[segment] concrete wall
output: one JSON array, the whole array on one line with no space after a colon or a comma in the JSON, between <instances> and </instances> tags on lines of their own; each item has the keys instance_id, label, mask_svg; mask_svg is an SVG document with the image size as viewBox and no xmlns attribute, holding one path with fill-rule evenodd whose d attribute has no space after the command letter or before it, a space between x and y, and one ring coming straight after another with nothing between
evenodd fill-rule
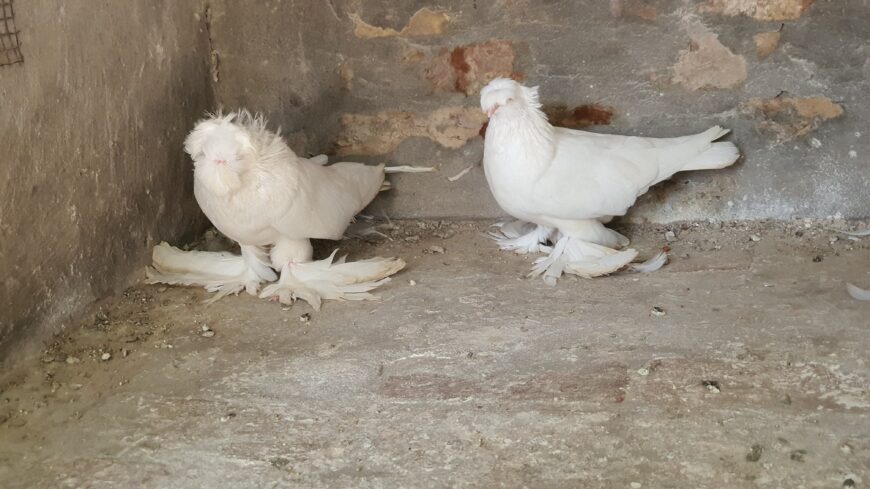
<instances>
[{"instance_id":1,"label":"concrete wall","mask_svg":"<svg viewBox=\"0 0 870 489\"><path fill-rule=\"evenodd\" d=\"M0 361L19 350L22 338L42 339L60 327L66 319L123 284L129 273L145 264L150 246L159 239L176 239L186 232L198 232L204 225L192 196L192 172L180 145L193 120L211 106L208 39L202 7L197 1L135 0L98 3L83 0L19 1L15 2L17 26L20 33L25 63L0 68L0 271Z\"/></svg>"},{"instance_id":2,"label":"concrete wall","mask_svg":"<svg viewBox=\"0 0 870 489\"><path fill-rule=\"evenodd\" d=\"M542 96L558 123L600 131L652 136L671 136L700 131L717 122L733 129L733 138L746 154L745 161L728 171L685 175L654 190L633 212L634 219L660 221L714 218L868 217L870 206L865 190L870 184L870 110L864 99L870 91L870 31L867 27L870 6L866 0L453 0L433 1L350 0L284 1L233 0L216 2L212 28L219 59L218 99L229 108L243 106L265 112L286 131L298 152L332 152L350 159L439 166L439 175L396 177L396 190L374 205L393 216L456 217L491 217L501 214L488 191L480 165L456 183L446 179L481 160L483 142L478 134L484 119L477 109L479 87L495 75L511 75L542 86Z\"/></svg>"}]
</instances>

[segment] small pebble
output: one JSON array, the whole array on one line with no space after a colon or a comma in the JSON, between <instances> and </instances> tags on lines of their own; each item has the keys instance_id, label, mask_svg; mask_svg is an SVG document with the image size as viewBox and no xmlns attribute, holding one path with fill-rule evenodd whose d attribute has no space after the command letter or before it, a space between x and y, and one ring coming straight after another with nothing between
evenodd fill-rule
<instances>
[{"instance_id":1,"label":"small pebble","mask_svg":"<svg viewBox=\"0 0 870 489\"><path fill-rule=\"evenodd\" d=\"M72 356L68 356L65 361L66 361L67 364L76 364L80 362L80 359L76 357Z\"/></svg>"},{"instance_id":2,"label":"small pebble","mask_svg":"<svg viewBox=\"0 0 870 489\"><path fill-rule=\"evenodd\" d=\"M702 385L707 388L707 390L713 393L720 393L721 391L720 385L718 381L714 380L702 380Z\"/></svg>"},{"instance_id":3,"label":"small pebble","mask_svg":"<svg viewBox=\"0 0 870 489\"><path fill-rule=\"evenodd\" d=\"M282 469L287 466L290 462L291 461L287 459L282 457L276 457L269 460L272 466L276 467L274 468Z\"/></svg>"},{"instance_id":4,"label":"small pebble","mask_svg":"<svg viewBox=\"0 0 870 489\"><path fill-rule=\"evenodd\" d=\"M306 323L310 321L311 317L310 313L303 313L299 318L301 322Z\"/></svg>"},{"instance_id":5,"label":"small pebble","mask_svg":"<svg viewBox=\"0 0 870 489\"><path fill-rule=\"evenodd\" d=\"M427 249L432 253L435 254L441 254L445 253L445 249L443 247L439 246L431 246Z\"/></svg>"},{"instance_id":6,"label":"small pebble","mask_svg":"<svg viewBox=\"0 0 870 489\"><path fill-rule=\"evenodd\" d=\"M630 486L632 489L640 489L642 486L642 484L638 482L632 482L631 481Z\"/></svg>"},{"instance_id":7,"label":"small pebble","mask_svg":"<svg viewBox=\"0 0 870 489\"><path fill-rule=\"evenodd\" d=\"M204 326L201 326L201 330L204 332L210 331L212 329L208 326L206 325L202 325Z\"/></svg>"},{"instance_id":8,"label":"small pebble","mask_svg":"<svg viewBox=\"0 0 870 489\"><path fill-rule=\"evenodd\" d=\"M203 337L210 338L215 336L215 331L211 330L208 330L201 333L202 338Z\"/></svg>"},{"instance_id":9,"label":"small pebble","mask_svg":"<svg viewBox=\"0 0 870 489\"><path fill-rule=\"evenodd\" d=\"M655 316L662 316L666 315L666 313L662 307L658 306L654 306L651 311L651 314Z\"/></svg>"},{"instance_id":10,"label":"small pebble","mask_svg":"<svg viewBox=\"0 0 870 489\"><path fill-rule=\"evenodd\" d=\"M104 352L100 357L102 361L107 361L111 359L112 358L112 354L109 352Z\"/></svg>"},{"instance_id":11,"label":"small pebble","mask_svg":"<svg viewBox=\"0 0 870 489\"><path fill-rule=\"evenodd\" d=\"M637 373L642 376L648 376L650 372L648 368L642 368L638 370Z\"/></svg>"},{"instance_id":12,"label":"small pebble","mask_svg":"<svg viewBox=\"0 0 870 489\"><path fill-rule=\"evenodd\" d=\"M811 260L815 263L819 263L823 261L823 257L821 255L817 255Z\"/></svg>"},{"instance_id":13,"label":"small pebble","mask_svg":"<svg viewBox=\"0 0 870 489\"><path fill-rule=\"evenodd\" d=\"M19 417L15 417L17 418L14 418L8 422L9 426L13 427L18 428L25 426L27 422L26 419Z\"/></svg>"},{"instance_id":14,"label":"small pebble","mask_svg":"<svg viewBox=\"0 0 870 489\"><path fill-rule=\"evenodd\" d=\"M416 281L412 279L413 280L409 280L409 285L414 286L418 285Z\"/></svg>"},{"instance_id":15,"label":"small pebble","mask_svg":"<svg viewBox=\"0 0 870 489\"><path fill-rule=\"evenodd\" d=\"M751 241L756 242L757 242L761 241L761 237L757 235L754 234L750 236Z\"/></svg>"},{"instance_id":16,"label":"small pebble","mask_svg":"<svg viewBox=\"0 0 870 489\"><path fill-rule=\"evenodd\" d=\"M665 233L665 238L668 242L672 242L676 240L676 235L674 232L670 230Z\"/></svg>"},{"instance_id":17,"label":"small pebble","mask_svg":"<svg viewBox=\"0 0 870 489\"><path fill-rule=\"evenodd\" d=\"M763 451L763 447L758 444L754 444L746 455L745 459L749 462L758 462L761 458Z\"/></svg>"},{"instance_id":18,"label":"small pebble","mask_svg":"<svg viewBox=\"0 0 870 489\"><path fill-rule=\"evenodd\" d=\"M798 449L800 450L795 450L791 452L790 453L790 458L792 461L799 462L804 462L805 455L807 454L806 450Z\"/></svg>"}]
</instances>

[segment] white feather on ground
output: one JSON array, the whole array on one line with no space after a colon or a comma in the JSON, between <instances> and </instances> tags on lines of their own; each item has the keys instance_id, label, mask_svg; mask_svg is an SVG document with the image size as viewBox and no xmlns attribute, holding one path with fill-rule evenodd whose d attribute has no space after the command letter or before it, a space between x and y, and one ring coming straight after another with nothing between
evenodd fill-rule
<instances>
[{"instance_id":1,"label":"white feather on ground","mask_svg":"<svg viewBox=\"0 0 870 489\"><path fill-rule=\"evenodd\" d=\"M866 228L866 229L850 231L848 230L832 229L832 231L843 234L848 236L857 237L865 237L870 236L870 228Z\"/></svg>"},{"instance_id":2,"label":"white feather on ground","mask_svg":"<svg viewBox=\"0 0 870 489\"><path fill-rule=\"evenodd\" d=\"M447 178L448 181L453 182L457 181L463 177L468 173L474 168L474 165L470 165L455 175Z\"/></svg>"},{"instance_id":3,"label":"white feather on ground","mask_svg":"<svg viewBox=\"0 0 870 489\"><path fill-rule=\"evenodd\" d=\"M497 202L511 216L553 231L551 238L558 236L548 258L539 262L533 270L551 284L563 271L590 278L618 271L617 265L628 266L633 250L620 253L613 249L628 246L627 238L603 226L615 216L621 216L652 186L680 171L718 169L732 165L740 156L737 148L731 142L713 142L729 132L725 129L715 126L699 134L674 138L653 138L600 134L551 126L541 108L537 88L529 88L509 79L495 79L481 91L481 109L490 116L486 134L483 162L489 186ZM515 250L519 247L532 250L541 244L533 244L536 235L497 237L502 248ZM598 246L569 245L574 240ZM660 259L641 269L647 270L660 263ZM557 245L563 238L568 241L562 246ZM601 247L612 249L606 253Z\"/></svg>"},{"instance_id":4,"label":"white feather on ground","mask_svg":"<svg viewBox=\"0 0 870 489\"><path fill-rule=\"evenodd\" d=\"M651 273L660 269L669 262L669 258L667 252L662 251L643 263L637 264L632 264L628 270L639 273Z\"/></svg>"},{"instance_id":5,"label":"white feather on ground","mask_svg":"<svg viewBox=\"0 0 870 489\"><path fill-rule=\"evenodd\" d=\"M857 300L862 301L870 301L870 290L866 290L858 287L850 283L846 283L847 291L851 297Z\"/></svg>"},{"instance_id":6,"label":"white feather on ground","mask_svg":"<svg viewBox=\"0 0 870 489\"><path fill-rule=\"evenodd\" d=\"M436 168L430 167L421 167L405 165L399 165L395 166L388 166L384 168L384 172L388 174L399 173L425 173L434 172Z\"/></svg>"}]
</instances>

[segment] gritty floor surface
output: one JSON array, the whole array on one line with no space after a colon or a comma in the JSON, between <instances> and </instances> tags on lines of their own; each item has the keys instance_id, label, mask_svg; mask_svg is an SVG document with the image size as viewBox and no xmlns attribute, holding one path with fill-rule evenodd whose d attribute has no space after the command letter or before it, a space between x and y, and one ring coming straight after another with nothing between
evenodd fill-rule
<instances>
[{"instance_id":1,"label":"gritty floor surface","mask_svg":"<svg viewBox=\"0 0 870 489\"><path fill-rule=\"evenodd\" d=\"M163 488L346 487L821 488L866 487L870 484L870 303L853 300L844 292L846 280L870 288L870 237L858 242L816 226L755 224L672 227L671 264L651 275L624 274L594 280L564 279L554 288L523 276L531 259L499 251L482 234L484 224L409 223L385 231L393 241L342 243L352 257L402 256L410 266L380 291L380 302L328 303L318 314L302 303L289 308L244 295L204 306L204 290L138 285L106 303L80 326L57 338L42 355L5 378L0 401L0 488L158 487ZM665 245L665 228L628 229L643 256Z\"/></svg>"}]
</instances>

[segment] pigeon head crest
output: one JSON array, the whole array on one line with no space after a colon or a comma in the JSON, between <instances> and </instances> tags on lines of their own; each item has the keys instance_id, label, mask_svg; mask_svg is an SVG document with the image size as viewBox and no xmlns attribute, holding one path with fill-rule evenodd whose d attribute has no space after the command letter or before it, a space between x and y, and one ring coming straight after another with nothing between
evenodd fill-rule
<instances>
[{"instance_id":1,"label":"pigeon head crest","mask_svg":"<svg viewBox=\"0 0 870 489\"><path fill-rule=\"evenodd\" d=\"M496 78L486 85L481 92L481 108L490 118L503 107L530 108L538 109L541 105L539 101L538 91L538 87L527 87L514 80L506 78Z\"/></svg>"},{"instance_id":2,"label":"pigeon head crest","mask_svg":"<svg viewBox=\"0 0 870 489\"><path fill-rule=\"evenodd\" d=\"M241 116L235 112L225 116L217 114L199 122L187 137L184 144L185 150L193 159L195 166L212 165L222 169L241 171L243 153L252 148L250 136L244 128L235 122Z\"/></svg>"}]
</instances>

